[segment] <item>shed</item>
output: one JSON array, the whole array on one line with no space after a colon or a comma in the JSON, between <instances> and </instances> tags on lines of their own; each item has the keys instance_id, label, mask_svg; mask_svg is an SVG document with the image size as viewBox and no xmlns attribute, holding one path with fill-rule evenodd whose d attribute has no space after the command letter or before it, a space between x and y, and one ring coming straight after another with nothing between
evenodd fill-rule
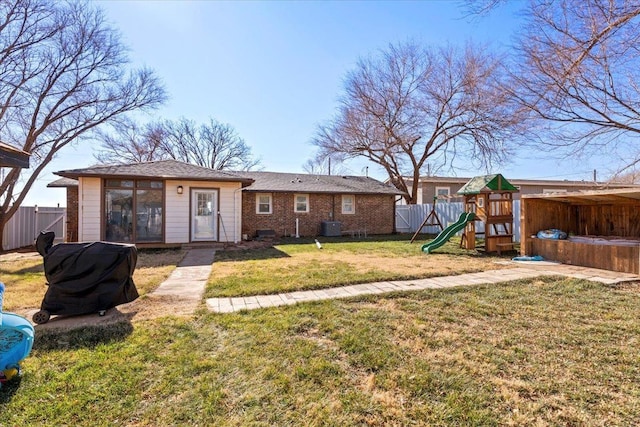
<instances>
[{"instance_id":1,"label":"shed","mask_svg":"<svg viewBox=\"0 0 640 427\"><path fill-rule=\"evenodd\" d=\"M526 195L522 196L521 213L521 254L527 256L540 255L546 259L564 263L636 274L640 274L640 188L627 188L625 189L600 190L550 194ZM546 229L560 229L568 234L568 239L556 240L537 237L538 232Z\"/></svg>"}]
</instances>

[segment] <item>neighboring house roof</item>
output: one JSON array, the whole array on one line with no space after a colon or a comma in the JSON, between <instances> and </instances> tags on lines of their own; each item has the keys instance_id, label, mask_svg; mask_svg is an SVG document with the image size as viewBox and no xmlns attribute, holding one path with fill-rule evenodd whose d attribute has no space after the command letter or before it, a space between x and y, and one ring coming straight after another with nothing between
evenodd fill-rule
<instances>
[{"instance_id":1,"label":"neighboring house roof","mask_svg":"<svg viewBox=\"0 0 640 427\"><path fill-rule=\"evenodd\" d=\"M359 176L319 175L270 172L249 172L241 173L255 181L243 191L256 192L321 193L360 194L377 194L400 195L404 193L394 187L369 177Z\"/></svg>"},{"instance_id":2,"label":"neighboring house roof","mask_svg":"<svg viewBox=\"0 0 640 427\"><path fill-rule=\"evenodd\" d=\"M78 185L78 181L77 179L65 178L60 178L48 184L47 183L47 187L52 188L58 188L77 187Z\"/></svg>"},{"instance_id":3,"label":"neighboring house roof","mask_svg":"<svg viewBox=\"0 0 640 427\"><path fill-rule=\"evenodd\" d=\"M0 167L10 167L29 168L29 158L30 154L22 150L16 148L7 144L0 142Z\"/></svg>"},{"instance_id":4,"label":"neighboring house roof","mask_svg":"<svg viewBox=\"0 0 640 427\"><path fill-rule=\"evenodd\" d=\"M494 174L492 175L478 176L471 179L462 187L457 192L457 194L466 195L485 193L494 191L509 192L518 192L518 189L508 181L500 174Z\"/></svg>"},{"instance_id":5,"label":"neighboring house roof","mask_svg":"<svg viewBox=\"0 0 640 427\"><path fill-rule=\"evenodd\" d=\"M547 185L552 186L578 187L593 186L616 188L623 188L637 186L637 184L632 184L612 182L598 182L579 180L581 181L571 180L553 180L531 179L509 179L510 183L515 186L529 185L530 186L543 186ZM436 184L463 184L469 181L472 177L452 177L430 176L420 176L420 182L428 182ZM409 182L413 180L408 179Z\"/></svg>"},{"instance_id":6,"label":"neighboring house roof","mask_svg":"<svg viewBox=\"0 0 640 427\"><path fill-rule=\"evenodd\" d=\"M174 160L163 160L159 161L118 165L95 166L86 168L59 171L54 174L67 178L76 179L80 177L101 177L124 178L146 178L179 179L236 182L250 183L254 181L243 174L212 169Z\"/></svg>"}]
</instances>

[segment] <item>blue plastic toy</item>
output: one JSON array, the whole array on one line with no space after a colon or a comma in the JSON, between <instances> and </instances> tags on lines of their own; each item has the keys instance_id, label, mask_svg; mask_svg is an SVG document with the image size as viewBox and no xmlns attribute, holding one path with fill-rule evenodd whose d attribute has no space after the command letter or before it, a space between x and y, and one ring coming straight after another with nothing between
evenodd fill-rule
<instances>
[{"instance_id":1,"label":"blue plastic toy","mask_svg":"<svg viewBox=\"0 0 640 427\"><path fill-rule=\"evenodd\" d=\"M2 305L5 287L3 283L0 283L0 388L4 382L10 380L20 373L20 367L19 363L28 356L32 348L34 337L34 329L30 322L23 317L16 314L2 311Z\"/></svg>"}]
</instances>

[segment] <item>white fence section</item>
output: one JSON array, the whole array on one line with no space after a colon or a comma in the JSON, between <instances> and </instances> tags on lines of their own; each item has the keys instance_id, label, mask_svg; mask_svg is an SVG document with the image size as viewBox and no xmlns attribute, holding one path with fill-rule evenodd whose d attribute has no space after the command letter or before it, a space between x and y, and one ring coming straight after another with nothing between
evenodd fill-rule
<instances>
[{"instance_id":1,"label":"white fence section","mask_svg":"<svg viewBox=\"0 0 640 427\"><path fill-rule=\"evenodd\" d=\"M55 243L63 242L66 234L66 208L48 207L27 207L21 206L15 214L8 222L5 226L2 238L3 249L8 250L19 248L32 245L35 239L41 231L54 231L56 236Z\"/></svg>"},{"instance_id":2,"label":"white fence section","mask_svg":"<svg viewBox=\"0 0 640 427\"><path fill-rule=\"evenodd\" d=\"M415 233L433 208L433 204L424 204L420 205L396 205L396 231L400 233ZM458 220L459 216L464 210L464 205L462 202L450 203L436 203L436 213L443 227L447 227L450 224ZM520 242L520 200L514 200L513 204L514 224L514 242ZM422 233L433 234L437 234L442 230L436 225L434 226L425 226L421 231ZM481 222L476 222L476 230L480 232L484 232L484 224ZM463 233L459 231L458 235Z\"/></svg>"}]
</instances>

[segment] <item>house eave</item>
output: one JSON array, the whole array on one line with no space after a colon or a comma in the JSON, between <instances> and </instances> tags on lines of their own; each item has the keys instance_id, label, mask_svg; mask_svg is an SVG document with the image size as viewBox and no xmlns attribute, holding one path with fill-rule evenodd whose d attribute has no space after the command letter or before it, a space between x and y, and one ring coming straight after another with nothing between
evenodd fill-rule
<instances>
[{"instance_id":1,"label":"house eave","mask_svg":"<svg viewBox=\"0 0 640 427\"><path fill-rule=\"evenodd\" d=\"M201 177L187 176L165 175L128 174L105 174L95 173L97 174L86 173L80 174L60 171L53 174L66 178L74 179L87 178L116 179L146 179L169 180L197 181L206 182L237 182L248 185L249 185L255 181L249 178L235 177Z\"/></svg>"}]
</instances>

